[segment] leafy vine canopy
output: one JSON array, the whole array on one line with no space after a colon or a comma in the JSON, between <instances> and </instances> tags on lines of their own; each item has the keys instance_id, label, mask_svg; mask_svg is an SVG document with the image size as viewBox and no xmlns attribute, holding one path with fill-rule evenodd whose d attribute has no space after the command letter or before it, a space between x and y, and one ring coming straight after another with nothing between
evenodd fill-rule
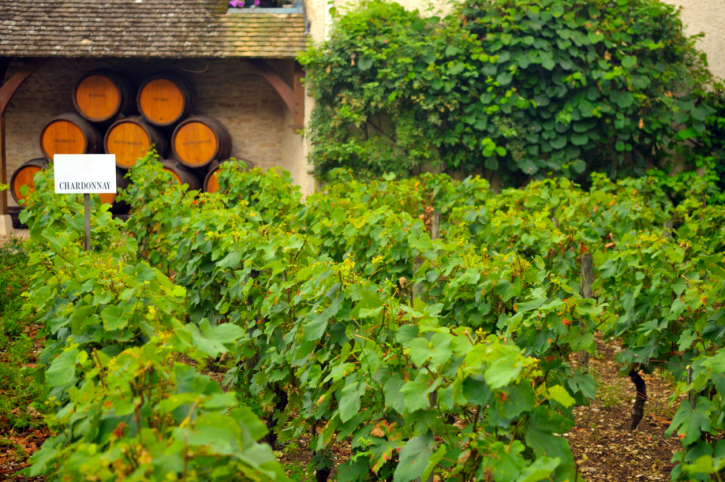
<instances>
[{"instance_id":1,"label":"leafy vine canopy","mask_svg":"<svg viewBox=\"0 0 725 482\"><path fill-rule=\"evenodd\" d=\"M583 179L591 171L605 172L612 177L643 174L646 168L665 166L673 154L688 146L687 139L708 138L707 119L717 112L705 99L716 83L707 70L706 56L695 49L696 37L685 36L677 8L654 0L465 0L448 17L426 17L385 0L371 0L337 18L336 27L327 43L311 47L299 59L308 68L306 81L317 104L307 131L313 145L310 158L318 177L337 167L350 167L362 176L392 172L408 174L432 167L447 170L497 172L508 184L554 175Z\"/></svg>"}]
</instances>

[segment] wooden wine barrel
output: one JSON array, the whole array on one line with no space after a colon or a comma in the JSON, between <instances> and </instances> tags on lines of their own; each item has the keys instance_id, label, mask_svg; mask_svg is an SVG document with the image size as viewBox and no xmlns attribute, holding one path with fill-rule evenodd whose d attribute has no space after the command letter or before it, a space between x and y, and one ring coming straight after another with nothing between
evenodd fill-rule
<instances>
[{"instance_id":1,"label":"wooden wine barrel","mask_svg":"<svg viewBox=\"0 0 725 482\"><path fill-rule=\"evenodd\" d=\"M119 114L127 115L135 106L135 99L133 86L129 79L117 72L105 69L100 69L86 73L76 84L73 96L74 105L79 114L91 122L101 123L110 121Z\"/></svg>"},{"instance_id":2,"label":"wooden wine barrel","mask_svg":"<svg viewBox=\"0 0 725 482\"><path fill-rule=\"evenodd\" d=\"M65 113L54 117L42 129L40 135L40 148L46 159L52 160L55 154L86 154L103 152L103 138L99 132L93 125L76 113Z\"/></svg>"},{"instance_id":3,"label":"wooden wine barrel","mask_svg":"<svg viewBox=\"0 0 725 482\"><path fill-rule=\"evenodd\" d=\"M150 148L154 146L159 156L165 156L168 144L165 138L159 131L139 117L125 117L111 125L106 133L104 141L105 152L109 154L116 154L116 166L123 169L129 169L134 166L137 160L145 155Z\"/></svg>"},{"instance_id":4,"label":"wooden wine barrel","mask_svg":"<svg viewBox=\"0 0 725 482\"><path fill-rule=\"evenodd\" d=\"M207 116L194 116L185 120L177 126L172 135L172 150L176 159L188 167L197 168L205 166L215 160L226 159L231 154L231 137L225 126L215 118Z\"/></svg>"},{"instance_id":5,"label":"wooden wine barrel","mask_svg":"<svg viewBox=\"0 0 725 482\"><path fill-rule=\"evenodd\" d=\"M123 213L128 211L129 207L126 202L120 202L116 200L118 191L120 189L124 189L128 187L130 183L129 179L125 178L126 171L120 169L116 169L116 177L117 193L109 193L99 194L102 202L107 204L111 204L111 212L115 214Z\"/></svg>"},{"instance_id":6,"label":"wooden wine barrel","mask_svg":"<svg viewBox=\"0 0 725 482\"><path fill-rule=\"evenodd\" d=\"M218 170L222 163L229 162L234 162L238 163L238 166L245 170L253 169L256 166L250 161L239 159L235 160L231 159L226 159L221 161L214 161L210 164L208 172L204 180L203 188L204 192L211 193L219 191L219 183L218 178L219 174Z\"/></svg>"},{"instance_id":7,"label":"wooden wine barrel","mask_svg":"<svg viewBox=\"0 0 725 482\"><path fill-rule=\"evenodd\" d=\"M200 190L202 186L201 182L195 173L176 161L172 160L162 160L163 168L166 171L170 172L176 181L181 185L186 184L189 186L187 191Z\"/></svg>"},{"instance_id":8,"label":"wooden wine barrel","mask_svg":"<svg viewBox=\"0 0 725 482\"><path fill-rule=\"evenodd\" d=\"M174 73L167 73L154 76L149 79L140 87L137 97L138 112L150 123L157 126L169 126L180 121L189 115L194 107L196 99L195 93L192 85L186 78Z\"/></svg>"},{"instance_id":9,"label":"wooden wine barrel","mask_svg":"<svg viewBox=\"0 0 725 482\"><path fill-rule=\"evenodd\" d=\"M28 161L21 165L12 175L10 183L10 191L12 196L16 202L20 203L20 201L26 198L28 194L35 191L34 176L39 172L47 168L48 163L46 159L42 158L36 158ZM22 186L28 186L28 193L23 195L21 191Z\"/></svg>"}]
</instances>

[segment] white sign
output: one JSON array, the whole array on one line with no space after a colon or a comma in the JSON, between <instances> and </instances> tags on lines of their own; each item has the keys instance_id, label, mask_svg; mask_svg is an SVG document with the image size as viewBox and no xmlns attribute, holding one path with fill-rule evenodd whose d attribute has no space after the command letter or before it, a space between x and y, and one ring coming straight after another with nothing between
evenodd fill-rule
<instances>
[{"instance_id":1,"label":"white sign","mask_svg":"<svg viewBox=\"0 0 725 482\"><path fill-rule=\"evenodd\" d=\"M93 193L116 193L116 167L115 154L54 154L55 188L56 194Z\"/></svg>"}]
</instances>

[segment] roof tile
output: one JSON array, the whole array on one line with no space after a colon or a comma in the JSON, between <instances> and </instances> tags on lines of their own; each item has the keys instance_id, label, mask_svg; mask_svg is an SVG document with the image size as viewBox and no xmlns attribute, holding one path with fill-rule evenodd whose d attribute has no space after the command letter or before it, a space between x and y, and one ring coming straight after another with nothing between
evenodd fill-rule
<instances>
[{"instance_id":1,"label":"roof tile","mask_svg":"<svg viewBox=\"0 0 725 482\"><path fill-rule=\"evenodd\" d=\"M45 57L189 57L200 58L223 57L294 57L304 50L306 42L304 19L302 14L226 14L225 3L219 0L117 0L110 2L99 0L15 0L4 3L0 12L0 56Z\"/></svg>"}]
</instances>

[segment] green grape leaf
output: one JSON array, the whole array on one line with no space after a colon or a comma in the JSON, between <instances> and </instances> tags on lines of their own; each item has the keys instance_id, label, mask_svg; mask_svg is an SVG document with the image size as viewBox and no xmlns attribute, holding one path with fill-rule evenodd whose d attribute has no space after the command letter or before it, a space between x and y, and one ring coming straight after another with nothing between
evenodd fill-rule
<instances>
[{"instance_id":1,"label":"green grape leaf","mask_svg":"<svg viewBox=\"0 0 725 482\"><path fill-rule=\"evenodd\" d=\"M686 399L682 401L679 408L674 417L670 426L665 433L668 437L676 431L680 434L684 434L683 443L689 445L700 439L701 432L709 432L711 428L710 417L710 413L712 410L712 403L704 397L698 397L695 411L690 406L690 402Z\"/></svg>"},{"instance_id":2,"label":"green grape leaf","mask_svg":"<svg viewBox=\"0 0 725 482\"><path fill-rule=\"evenodd\" d=\"M242 257L242 252L238 250L234 250L221 260L216 265L223 268L228 268L235 269L239 267Z\"/></svg>"},{"instance_id":3,"label":"green grape leaf","mask_svg":"<svg viewBox=\"0 0 725 482\"><path fill-rule=\"evenodd\" d=\"M75 380L75 363L79 351L76 347L60 354L51 364L45 373L45 379L47 384L51 387L61 387L69 385Z\"/></svg>"},{"instance_id":4,"label":"green grape leaf","mask_svg":"<svg viewBox=\"0 0 725 482\"><path fill-rule=\"evenodd\" d=\"M410 482L419 477L425 472L429 461L433 455L436 445L431 433L430 432L425 435L411 438L401 450L399 456L399 461L394 474L394 482Z\"/></svg>"},{"instance_id":5,"label":"green grape leaf","mask_svg":"<svg viewBox=\"0 0 725 482\"><path fill-rule=\"evenodd\" d=\"M368 57L364 57L359 60L357 64L359 69L363 71L370 69L372 67L374 60Z\"/></svg>"},{"instance_id":6,"label":"green grape leaf","mask_svg":"<svg viewBox=\"0 0 725 482\"><path fill-rule=\"evenodd\" d=\"M510 84L512 82L513 76L510 72L502 72L497 76L496 81L502 86L506 86Z\"/></svg>"},{"instance_id":7,"label":"green grape leaf","mask_svg":"<svg viewBox=\"0 0 725 482\"><path fill-rule=\"evenodd\" d=\"M364 394L366 386L365 382L353 382L344 387L341 392L342 396L340 400L339 410L340 416L340 420L344 423L350 420L360 411L362 394Z\"/></svg>"},{"instance_id":8,"label":"green grape leaf","mask_svg":"<svg viewBox=\"0 0 725 482\"><path fill-rule=\"evenodd\" d=\"M558 458L541 457L536 459L534 463L522 470L521 475L515 482L537 482L541 480L548 479L552 473L560 464L561 460Z\"/></svg>"},{"instance_id":9,"label":"green grape leaf","mask_svg":"<svg viewBox=\"0 0 725 482\"><path fill-rule=\"evenodd\" d=\"M637 63L637 58L633 56L625 56L622 60L621 62L622 66L628 69L630 69L634 67Z\"/></svg>"},{"instance_id":10,"label":"green grape leaf","mask_svg":"<svg viewBox=\"0 0 725 482\"><path fill-rule=\"evenodd\" d=\"M562 405L567 408L574 404L575 402L574 398L571 396L565 388L559 385L555 385L548 388L549 397Z\"/></svg>"},{"instance_id":11,"label":"green grape leaf","mask_svg":"<svg viewBox=\"0 0 725 482\"><path fill-rule=\"evenodd\" d=\"M577 146L582 146L586 145L589 141L589 137L587 134L581 133L575 133L571 135L571 143Z\"/></svg>"}]
</instances>

